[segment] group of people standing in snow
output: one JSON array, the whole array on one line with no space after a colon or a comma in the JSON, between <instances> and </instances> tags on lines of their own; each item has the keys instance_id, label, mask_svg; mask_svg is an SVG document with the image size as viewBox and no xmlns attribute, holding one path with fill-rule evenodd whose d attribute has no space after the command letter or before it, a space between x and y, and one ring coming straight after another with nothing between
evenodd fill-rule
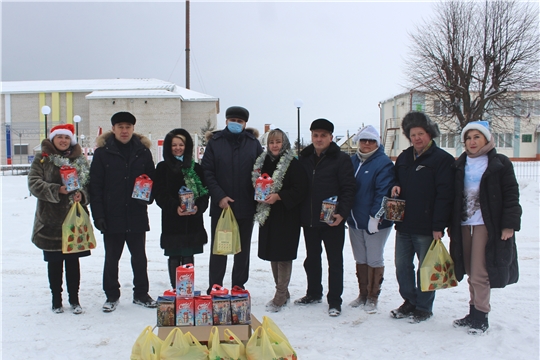
<instances>
[{"instance_id":1,"label":"group of people standing in snow","mask_svg":"<svg viewBox=\"0 0 540 360\"><path fill-rule=\"evenodd\" d=\"M115 311L119 301L118 263L126 243L130 252L134 277L133 302L146 307L157 306L149 291L145 247L148 225L147 202L131 198L134 180L144 173L153 180L152 198L162 210L161 246L167 256L171 287L175 287L175 273L178 265L194 263L194 255L201 253L208 240L202 215L210 206L212 250L218 220L223 210L230 206L238 224L242 251L234 256L231 285L244 288L249 276L251 235L255 222L259 227L258 257L270 262L275 285L275 295L266 305L267 311L278 312L290 301L289 285L302 228L306 247L304 266L307 277L306 295L294 301L297 306L322 303L322 248L324 244L328 265L328 315L339 316L341 312L343 285L343 254L346 224L356 265L359 294L349 305L362 308L369 313L376 313L384 275L384 248L393 224L380 215L384 196L406 200L404 221L396 222L395 265L399 291L405 303L391 312L391 317L417 323L431 318L435 292L421 292L418 268L415 275L414 256L421 264L433 240L442 238L447 228L451 239L450 248L458 281L467 273L470 293L469 314L453 324L468 327L471 333L485 332L488 327L487 315L490 310L490 289L517 282L518 276L515 231L519 231L521 211L518 187L511 162L496 151L488 122L470 122L460 134L466 151L456 160L433 141L440 134L437 125L424 113L411 111L402 120L402 130L412 145L401 153L394 164L385 154L378 131L371 125L361 128L355 138L359 148L353 156L345 155L333 140L334 125L326 119L316 119L310 126L312 142L295 157L287 135L280 129L272 129L267 137L267 149L263 151L256 130L246 128L250 113L244 107L234 106L226 110L226 128L207 134L208 143L201 164L193 160L193 140L185 129L174 129L164 137L163 160L154 168L148 139L134 132L135 117L129 112L118 112L111 117L112 130L99 138L90 169L82 155L71 125L57 125L42 143L42 154L35 157L28 178L30 191L38 198L32 241L42 250L47 261L53 312L62 312L62 271L65 264L69 302L74 313L82 313L78 297L80 279L79 258L90 252L66 255L61 252L62 223L73 201L90 204L95 227L102 232L105 251L103 287L106 297L103 312ZM89 180L79 191L68 193L61 182L58 163L76 163ZM223 285L228 257L210 253L208 294L214 284ZM262 201L254 201L255 180L263 173L273 178L272 192ZM184 185L194 192L195 210L188 212L181 206L177 191ZM336 197L338 202L332 221L320 222L321 202Z\"/></svg>"}]
</instances>

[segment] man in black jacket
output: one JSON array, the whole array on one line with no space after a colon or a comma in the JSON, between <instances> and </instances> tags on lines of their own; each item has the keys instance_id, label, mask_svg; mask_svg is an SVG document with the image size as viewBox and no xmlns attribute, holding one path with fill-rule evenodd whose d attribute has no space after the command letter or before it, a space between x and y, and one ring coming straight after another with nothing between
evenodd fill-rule
<instances>
[{"instance_id":1,"label":"man in black jacket","mask_svg":"<svg viewBox=\"0 0 540 360\"><path fill-rule=\"evenodd\" d=\"M211 250L213 247L216 227L223 209L231 207L239 227L241 246L241 251L234 256L234 263L232 271L232 284L231 288L237 285L243 288L249 277L249 261L252 229L256 203L254 199L254 190L251 180L251 176L254 163L263 150L254 130L246 129L246 124L249 118L249 113L244 107L234 106L227 109L226 114L226 128L221 131L209 134L209 139L202 162L206 182L211 198L210 212L211 220ZM209 287L207 292L208 294L214 284L223 285L227 262L227 256L211 254L209 262Z\"/></svg>"},{"instance_id":2,"label":"man in black jacket","mask_svg":"<svg viewBox=\"0 0 540 360\"><path fill-rule=\"evenodd\" d=\"M118 280L119 261L126 242L131 255L131 262L134 276L133 303L147 307L156 308L156 303L149 295L149 282L147 272L147 259L145 251L145 235L149 228L149 224L146 201L132 198L132 194L136 178L144 174L153 179L155 170L150 149L152 143L145 137L134 133L135 118L130 112L118 112L111 117L112 131L104 134L96 140L98 147L95 151L90 171L90 193L92 214L96 228L100 230L103 234L105 250L105 260L103 278L103 289L107 298L103 308L103 312L111 312L115 310L119 302L120 294L120 284Z\"/></svg>"},{"instance_id":3,"label":"man in black jacket","mask_svg":"<svg viewBox=\"0 0 540 360\"><path fill-rule=\"evenodd\" d=\"M433 240L442 238L445 229L449 224L453 200L453 175L452 166L455 158L447 152L438 147L433 139L440 135L438 127L428 116L421 112L412 111L405 116L402 122L403 131L407 138L411 141L412 145L398 156L395 164L396 180L397 185L392 188L392 196L405 200L404 220L396 223L395 264L400 294L405 302L398 308L391 311L391 316L398 319L407 317L411 323L417 323L426 320L432 316L432 309L436 291L422 292L420 283L415 280L421 277L415 275L414 259L416 255L420 267Z\"/></svg>"},{"instance_id":4,"label":"man in black jacket","mask_svg":"<svg viewBox=\"0 0 540 360\"><path fill-rule=\"evenodd\" d=\"M332 123L325 119L317 119L311 123L312 143L300 153L300 160L308 176L309 195L302 205L301 220L305 239L307 256L304 262L304 266L307 276L308 286L306 295L294 302L298 305L306 305L321 302L323 293L322 280L322 243L324 243L329 267L327 300L329 304L329 316L339 316L341 312L343 285L343 252L345 233L345 222L350 212L354 200L356 185L352 163L349 156L340 150L336 143L332 141L334 127ZM330 223L322 222L320 218L322 202L327 199L337 195L338 205L333 217L334 221Z\"/></svg>"}]
</instances>

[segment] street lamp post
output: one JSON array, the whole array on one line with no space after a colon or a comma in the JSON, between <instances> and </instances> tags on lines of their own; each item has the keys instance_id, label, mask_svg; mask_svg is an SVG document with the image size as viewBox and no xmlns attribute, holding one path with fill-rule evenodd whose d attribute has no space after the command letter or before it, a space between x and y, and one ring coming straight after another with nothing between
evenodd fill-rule
<instances>
[{"instance_id":1,"label":"street lamp post","mask_svg":"<svg viewBox=\"0 0 540 360\"><path fill-rule=\"evenodd\" d=\"M47 133L48 129L47 124L47 114L48 116L51 112L51 108L48 106L46 105L41 108L41 111L44 116L44 128L45 132L44 133L44 137L47 138Z\"/></svg>"},{"instance_id":2,"label":"street lamp post","mask_svg":"<svg viewBox=\"0 0 540 360\"><path fill-rule=\"evenodd\" d=\"M300 109L303 105L303 104L302 100L298 99L294 102L295 107L297 107L297 123L298 127L297 142L297 155L299 158L300 150Z\"/></svg>"},{"instance_id":3,"label":"street lamp post","mask_svg":"<svg viewBox=\"0 0 540 360\"><path fill-rule=\"evenodd\" d=\"M76 135L77 143L79 140L78 129L78 125L81 120L82 120L81 116L77 115L76 114L73 118L74 123L75 121L76 127Z\"/></svg>"}]
</instances>

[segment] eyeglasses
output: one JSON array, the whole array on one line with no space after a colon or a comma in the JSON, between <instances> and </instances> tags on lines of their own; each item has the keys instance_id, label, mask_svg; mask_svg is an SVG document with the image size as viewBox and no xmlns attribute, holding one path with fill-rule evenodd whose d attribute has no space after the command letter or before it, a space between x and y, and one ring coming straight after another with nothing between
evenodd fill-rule
<instances>
[{"instance_id":1,"label":"eyeglasses","mask_svg":"<svg viewBox=\"0 0 540 360\"><path fill-rule=\"evenodd\" d=\"M361 144L362 143L369 144L373 144L377 142L377 140L367 139L360 139Z\"/></svg>"}]
</instances>

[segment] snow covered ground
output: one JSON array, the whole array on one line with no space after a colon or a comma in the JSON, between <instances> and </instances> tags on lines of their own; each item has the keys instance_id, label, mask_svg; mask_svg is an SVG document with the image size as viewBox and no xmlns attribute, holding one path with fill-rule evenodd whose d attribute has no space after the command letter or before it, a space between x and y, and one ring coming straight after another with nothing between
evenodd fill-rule
<instances>
[{"instance_id":1,"label":"snow covered ground","mask_svg":"<svg viewBox=\"0 0 540 360\"><path fill-rule=\"evenodd\" d=\"M523 211L522 230L517 235L520 275L519 283L492 292L489 332L483 336L469 336L465 330L452 328L452 321L468 312L468 287L464 281L457 288L437 291L433 317L424 323L410 324L405 320L392 319L388 312L401 304L393 265L394 231L390 236L385 249L386 271L378 314L370 315L346 305L357 296L356 270L347 237L344 251L345 273L344 305L342 315L336 318L328 317L326 303L303 307L291 305L278 314L266 314L264 305L273 295L273 281L269 263L257 258L257 230L253 232L250 281L246 284L252 295L252 312L256 317L270 316L281 328L297 351L299 359L421 359L425 358L494 359L539 359L539 183L531 180L521 180L520 186ZM28 195L26 176L1 176L2 191L2 359L128 359L135 340L144 327L156 323L155 310L132 305L132 278L129 253L126 248L121 262L120 279L122 286L121 303L115 312L106 314L100 310L105 298L101 288L104 251L100 234L97 248L90 257L81 259L81 283L80 300L85 312L81 315L52 313L50 292L42 252L30 242L36 199ZM160 209L154 204L149 209L152 230L147 235L148 268L151 296L156 297L169 287L166 258L159 246L160 224ZM302 240L294 267L290 289L293 299L304 296L306 288L306 279L302 263L305 256L305 249ZM207 288L209 245L203 254L196 257L196 289L203 290ZM230 265L224 286L230 287ZM211 224L207 216L207 230Z\"/></svg>"}]
</instances>

